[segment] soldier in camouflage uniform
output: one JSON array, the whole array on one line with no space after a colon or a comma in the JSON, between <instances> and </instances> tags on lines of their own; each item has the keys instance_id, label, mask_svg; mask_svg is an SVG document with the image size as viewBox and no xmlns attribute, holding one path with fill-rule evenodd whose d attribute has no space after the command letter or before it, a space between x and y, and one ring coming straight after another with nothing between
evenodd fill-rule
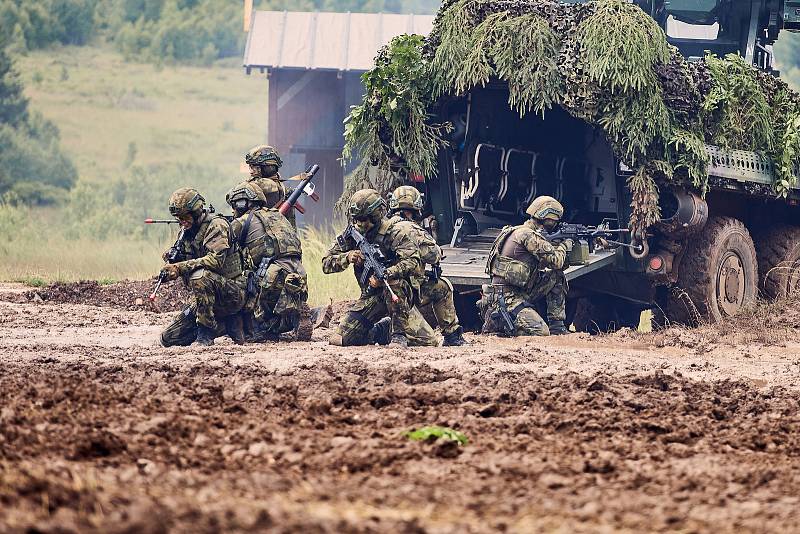
<instances>
[{"instance_id":1,"label":"soldier in camouflage uniform","mask_svg":"<svg viewBox=\"0 0 800 534\"><path fill-rule=\"evenodd\" d=\"M253 182L261 188L267 200L267 206L276 206L287 198L291 191L287 189L279 172L283 162L275 148L268 145L257 145L249 150L245 156L245 163L250 167L250 177L248 181ZM292 226L296 227L296 221L294 209L286 215Z\"/></svg>"},{"instance_id":2,"label":"soldier in camouflage uniform","mask_svg":"<svg viewBox=\"0 0 800 534\"><path fill-rule=\"evenodd\" d=\"M542 336L567 333L565 318L566 281L563 270L566 266L566 258L572 247L572 241L568 239L555 246L543 237L546 231L551 231L556 227L564 213L562 205L554 198L542 195L533 200L526 212L532 217L521 226L505 226L494 242L487 263L487 272L492 278L492 285L486 285L479 306L484 312L484 332L501 332L502 328L499 312L500 307L499 292L503 294L507 309L515 325L514 335L531 335ZM535 301L545 297L547 306L547 323L534 308Z\"/></svg>"},{"instance_id":3,"label":"soldier in camouflage uniform","mask_svg":"<svg viewBox=\"0 0 800 534\"><path fill-rule=\"evenodd\" d=\"M239 312L244 304L245 292L242 259L232 238L230 226L223 216L214 214L204 209L204 199L194 188L180 188L170 196L169 212L177 218L184 232L184 237L180 244L183 261L165 265L162 270L168 281L181 276L192 294L194 302L178 315L172 324L167 327L161 336L162 346L189 345L195 341L202 345L212 345L215 337L226 331L237 344L244 342Z\"/></svg>"},{"instance_id":4,"label":"soldier in camouflage uniform","mask_svg":"<svg viewBox=\"0 0 800 534\"><path fill-rule=\"evenodd\" d=\"M443 334L445 346L460 346L466 343L463 337L463 330L460 326L454 305L452 284L445 278L441 277L441 268L439 264L443 254L435 240L417 221L421 220L424 202L421 193L413 186L400 186L390 194L389 204L391 219L410 226L410 234L418 246L423 264L431 266L421 284L419 290L419 307L431 304L434 314Z\"/></svg>"},{"instance_id":5,"label":"soldier in camouflage uniform","mask_svg":"<svg viewBox=\"0 0 800 534\"><path fill-rule=\"evenodd\" d=\"M244 312L250 341L278 340L278 334L295 330L297 340L309 341L313 329L307 304L308 293L306 272L303 266L301 244L296 231L284 216L271 206L264 194L263 189L250 181L240 183L228 192L225 199L234 210L236 217L232 224L234 235L239 246L248 253L254 267L253 277L248 284L248 302ZM264 184L273 200L277 198L278 188L273 184ZM301 311L306 311L304 318L301 325Z\"/></svg>"},{"instance_id":6,"label":"soldier in camouflage uniform","mask_svg":"<svg viewBox=\"0 0 800 534\"><path fill-rule=\"evenodd\" d=\"M378 245L381 251L390 261L386 272L388 283L398 298L398 302L393 302L389 292L381 281L371 276L368 286L362 289L361 297L353 304L341 320L337 332L330 339L331 344L347 346L354 345L364 345L371 342L370 332L380 320L388 315L391 319L391 345L404 347L410 343L417 345L439 345L439 340L417 310L413 309L415 295L424 276L423 266L418 249L409 232L409 227L386 218L386 202L375 189L366 189L355 192L350 202L349 211L353 226L371 243ZM326 274L343 271L352 263L357 277L363 269L363 256L352 241L341 245L337 239L322 260L323 270Z\"/></svg>"}]
</instances>

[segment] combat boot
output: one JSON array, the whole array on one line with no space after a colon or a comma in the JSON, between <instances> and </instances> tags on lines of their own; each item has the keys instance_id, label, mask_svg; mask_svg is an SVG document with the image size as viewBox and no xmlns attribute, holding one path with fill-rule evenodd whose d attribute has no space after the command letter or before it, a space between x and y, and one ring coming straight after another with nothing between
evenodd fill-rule
<instances>
[{"instance_id":1,"label":"combat boot","mask_svg":"<svg viewBox=\"0 0 800 534\"><path fill-rule=\"evenodd\" d=\"M212 329L198 324L197 329L197 336L195 342L203 346L209 346L214 344L214 340L216 336L216 332Z\"/></svg>"},{"instance_id":2,"label":"combat boot","mask_svg":"<svg viewBox=\"0 0 800 534\"><path fill-rule=\"evenodd\" d=\"M460 325L457 329L450 333L443 336L444 340L443 343L444 346L462 346L467 343L463 336L463 329Z\"/></svg>"},{"instance_id":3,"label":"combat boot","mask_svg":"<svg viewBox=\"0 0 800 534\"><path fill-rule=\"evenodd\" d=\"M408 347L408 340L406 336L402 334L396 333L392 335L389 344L390 347L400 348L404 348Z\"/></svg>"},{"instance_id":4,"label":"combat boot","mask_svg":"<svg viewBox=\"0 0 800 534\"><path fill-rule=\"evenodd\" d=\"M226 334L233 340L235 344L240 345L245 343L245 338L242 318L240 314L235 314L225 318L225 326Z\"/></svg>"},{"instance_id":5,"label":"combat boot","mask_svg":"<svg viewBox=\"0 0 800 534\"><path fill-rule=\"evenodd\" d=\"M561 335L568 334L569 332L565 325L563 321L553 321L548 325L549 329L550 335Z\"/></svg>"},{"instance_id":6,"label":"combat boot","mask_svg":"<svg viewBox=\"0 0 800 534\"><path fill-rule=\"evenodd\" d=\"M295 329L295 339L298 341L311 341L314 328L314 325L311 320L312 316L311 311L307 303L302 303L300 309L299 319L297 327Z\"/></svg>"},{"instance_id":7,"label":"combat boot","mask_svg":"<svg viewBox=\"0 0 800 534\"><path fill-rule=\"evenodd\" d=\"M385 317L376 323L369 332L369 344L388 345L390 341L391 323L391 317Z\"/></svg>"}]
</instances>

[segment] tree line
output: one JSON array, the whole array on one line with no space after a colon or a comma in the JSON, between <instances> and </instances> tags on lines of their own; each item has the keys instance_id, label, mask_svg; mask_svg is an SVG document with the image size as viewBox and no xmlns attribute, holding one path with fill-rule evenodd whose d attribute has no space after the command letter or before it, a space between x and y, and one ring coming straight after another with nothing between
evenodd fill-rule
<instances>
[{"instance_id":1,"label":"tree line","mask_svg":"<svg viewBox=\"0 0 800 534\"><path fill-rule=\"evenodd\" d=\"M241 55L245 36L242 30L242 2L235 0L36 0L0 0L0 34L8 36L13 50L20 51L33 50L55 44L83 45L99 39L111 42L128 59L151 62L209 63L217 59ZM438 6L436 0L263 0L255 2L255 9L348 11L359 12L402 12L433 13Z\"/></svg>"},{"instance_id":2,"label":"tree line","mask_svg":"<svg viewBox=\"0 0 800 534\"><path fill-rule=\"evenodd\" d=\"M72 162L61 150L59 131L55 124L29 109L22 82L5 45L6 38L0 32L0 202L9 203L48 204L56 202L77 181L77 172Z\"/></svg>"}]
</instances>

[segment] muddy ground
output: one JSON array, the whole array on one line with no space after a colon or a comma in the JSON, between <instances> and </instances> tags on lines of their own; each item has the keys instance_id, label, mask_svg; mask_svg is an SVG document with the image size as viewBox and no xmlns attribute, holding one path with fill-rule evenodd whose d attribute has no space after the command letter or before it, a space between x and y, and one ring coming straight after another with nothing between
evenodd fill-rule
<instances>
[{"instance_id":1,"label":"muddy ground","mask_svg":"<svg viewBox=\"0 0 800 534\"><path fill-rule=\"evenodd\" d=\"M172 315L122 303L71 304L66 298L28 298L22 286L0 286L0 532L210 532L227 531L334 532L730 531L796 532L800 521L800 339L791 332L777 339L756 335L736 343L734 333L673 331L646 335L626 333L590 338L580 334L548 339L514 340L470 336L468 348L337 348L326 345L327 330L316 331L312 342L237 347L225 340L210 348L159 348L155 339ZM469 443L409 441L403 432L434 423L456 429L467 435Z\"/></svg>"}]
</instances>

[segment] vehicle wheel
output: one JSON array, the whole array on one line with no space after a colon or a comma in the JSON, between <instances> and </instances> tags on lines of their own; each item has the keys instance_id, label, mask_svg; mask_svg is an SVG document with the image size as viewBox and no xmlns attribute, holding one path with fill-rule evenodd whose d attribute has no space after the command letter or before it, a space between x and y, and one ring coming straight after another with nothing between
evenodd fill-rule
<instances>
[{"instance_id":1,"label":"vehicle wheel","mask_svg":"<svg viewBox=\"0 0 800 534\"><path fill-rule=\"evenodd\" d=\"M776 225L758 233L754 241L756 248L760 278L760 287L766 297L772 299L782 298L796 293L800 288L800 227L785 225Z\"/></svg>"},{"instance_id":2,"label":"vehicle wheel","mask_svg":"<svg viewBox=\"0 0 800 534\"><path fill-rule=\"evenodd\" d=\"M736 314L742 307L755 301L757 293L758 271L755 247L748 231L742 222L734 218L725 216L711 217L701 233L694 238L690 239L679 267L677 284L671 290L666 311L668 319L672 322L693 325L703 320L715 322Z\"/></svg>"},{"instance_id":3,"label":"vehicle wheel","mask_svg":"<svg viewBox=\"0 0 800 534\"><path fill-rule=\"evenodd\" d=\"M621 299L605 295L594 295L577 299L576 308L572 322L577 332L587 332L593 335L597 334L614 332L624 327L636 329L639 325L641 314L641 310Z\"/></svg>"}]
</instances>

